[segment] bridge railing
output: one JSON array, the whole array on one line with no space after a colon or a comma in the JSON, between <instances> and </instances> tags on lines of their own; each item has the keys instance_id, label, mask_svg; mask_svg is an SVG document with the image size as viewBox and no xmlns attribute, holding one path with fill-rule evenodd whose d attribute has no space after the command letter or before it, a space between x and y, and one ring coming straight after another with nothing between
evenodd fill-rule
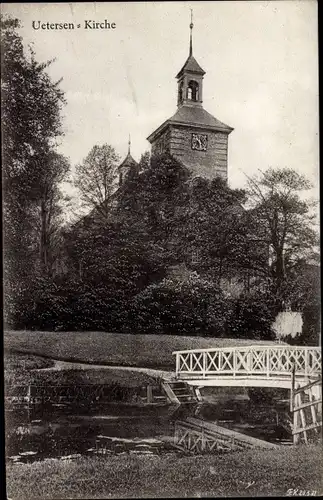
<instances>
[{"instance_id":1,"label":"bridge railing","mask_svg":"<svg viewBox=\"0 0 323 500\"><path fill-rule=\"evenodd\" d=\"M289 375L295 366L295 375L305 377L316 376L321 373L321 349L317 347L291 346L255 346L201 349L172 352L176 357L176 376L179 378L187 378L191 377L200 378L219 376L237 377L248 376L262 377L270 378Z\"/></svg>"}]
</instances>

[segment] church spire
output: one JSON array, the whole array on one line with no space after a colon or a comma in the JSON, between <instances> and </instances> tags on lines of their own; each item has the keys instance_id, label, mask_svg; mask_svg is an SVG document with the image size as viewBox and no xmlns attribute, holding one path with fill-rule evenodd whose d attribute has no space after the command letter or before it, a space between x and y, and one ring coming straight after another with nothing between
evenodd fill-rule
<instances>
[{"instance_id":1,"label":"church spire","mask_svg":"<svg viewBox=\"0 0 323 500\"><path fill-rule=\"evenodd\" d=\"M119 186L121 186L124 182L125 178L129 175L130 172L137 171L138 173L138 164L131 155L131 137L129 132L128 143L128 152L126 157L123 161L118 167L119 175Z\"/></svg>"},{"instance_id":2,"label":"church spire","mask_svg":"<svg viewBox=\"0 0 323 500\"><path fill-rule=\"evenodd\" d=\"M190 41L189 56L191 57L193 53L192 44L192 33L194 25L193 24L193 11L191 8L191 15L190 32Z\"/></svg>"},{"instance_id":3,"label":"church spire","mask_svg":"<svg viewBox=\"0 0 323 500\"><path fill-rule=\"evenodd\" d=\"M193 55L193 11L191 8L190 36L189 55L184 65L176 77L178 81L178 92L177 105L179 106L186 105L202 107L202 82L205 72L197 62Z\"/></svg>"}]
</instances>

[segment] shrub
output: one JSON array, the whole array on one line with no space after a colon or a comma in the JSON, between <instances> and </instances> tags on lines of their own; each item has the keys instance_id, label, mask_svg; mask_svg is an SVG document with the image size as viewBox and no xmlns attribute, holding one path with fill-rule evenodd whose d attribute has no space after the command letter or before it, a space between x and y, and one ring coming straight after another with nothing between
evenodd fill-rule
<instances>
[{"instance_id":1,"label":"shrub","mask_svg":"<svg viewBox=\"0 0 323 500\"><path fill-rule=\"evenodd\" d=\"M228 337L232 337L257 338L263 340L274 340L275 334L271 327L277 313L274 300L269 294L258 290L257 292L243 295L236 299L232 299L231 303L230 314L226 326L226 333Z\"/></svg>"},{"instance_id":2,"label":"shrub","mask_svg":"<svg viewBox=\"0 0 323 500\"><path fill-rule=\"evenodd\" d=\"M185 279L173 277L164 279L159 283L150 285L134 298L130 312L133 321L139 332L174 334L188 334L220 336L224 328L227 315L227 305L221 290L212 282L201 278L195 273L191 273L189 277Z\"/></svg>"},{"instance_id":3,"label":"shrub","mask_svg":"<svg viewBox=\"0 0 323 500\"><path fill-rule=\"evenodd\" d=\"M20 295L15 298L15 309L11 309L10 319L6 326L11 326L15 329L50 330L56 331L63 330L103 330L114 331L118 330L123 322L127 308L122 295L112 294L109 288L101 284L92 284L74 280L66 280L58 283L53 280L38 279L30 283L29 287L21 291Z\"/></svg>"}]
</instances>

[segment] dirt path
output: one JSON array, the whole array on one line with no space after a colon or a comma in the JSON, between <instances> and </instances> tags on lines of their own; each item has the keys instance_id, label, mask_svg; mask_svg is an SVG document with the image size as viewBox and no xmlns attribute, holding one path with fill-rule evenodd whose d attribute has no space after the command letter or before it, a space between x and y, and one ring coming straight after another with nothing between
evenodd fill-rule
<instances>
[{"instance_id":1,"label":"dirt path","mask_svg":"<svg viewBox=\"0 0 323 500\"><path fill-rule=\"evenodd\" d=\"M87 370L88 369L96 369L119 370L145 373L150 376L155 377L155 378L160 377L168 379L174 377L174 373L166 371L147 368L141 367L137 367L100 365L87 363L83 363L62 361L53 359L54 366L47 368L41 368L36 371L55 371L75 369Z\"/></svg>"}]
</instances>

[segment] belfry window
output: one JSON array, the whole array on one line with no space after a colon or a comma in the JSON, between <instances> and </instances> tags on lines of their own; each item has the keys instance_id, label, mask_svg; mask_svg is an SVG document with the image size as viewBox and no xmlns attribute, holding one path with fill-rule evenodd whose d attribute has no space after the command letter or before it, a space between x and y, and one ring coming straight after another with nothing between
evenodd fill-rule
<instances>
[{"instance_id":1,"label":"belfry window","mask_svg":"<svg viewBox=\"0 0 323 500\"><path fill-rule=\"evenodd\" d=\"M190 100L194 101L198 101L199 97L199 86L197 82L192 80L191 80L188 85L187 92L187 99Z\"/></svg>"},{"instance_id":2,"label":"belfry window","mask_svg":"<svg viewBox=\"0 0 323 500\"><path fill-rule=\"evenodd\" d=\"M178 99L179 103L182 103L183 99L183 82L181 82L179 86L179 88Z\"/></svg>"}]
</instances>

